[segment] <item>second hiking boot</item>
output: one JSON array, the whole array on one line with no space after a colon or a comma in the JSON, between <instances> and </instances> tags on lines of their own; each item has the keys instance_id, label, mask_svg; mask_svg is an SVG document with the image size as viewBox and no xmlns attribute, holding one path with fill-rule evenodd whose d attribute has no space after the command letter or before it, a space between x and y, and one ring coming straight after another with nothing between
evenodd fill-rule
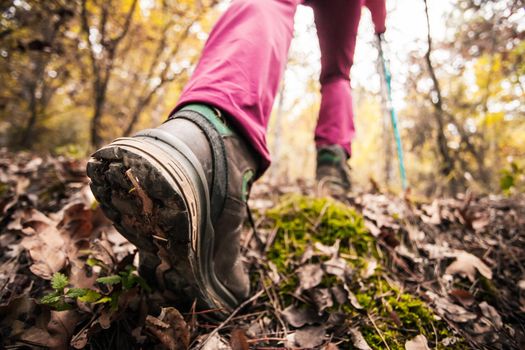
<instances>
[{"instance_id":1,"label":"second hiking boot","mask_svg":"<svg viewBox=\"0 0 525 350\"><path fill-rule=\"evenodd\" d=\"M318 186L318 192L322 195L334 196L335 197L344 195L349 192L351 187L350 178L350 169L347 163L348 156L343 148L337 145L332 145L330 146L323 146L318 148L317 151L316 178Z\"/></svg>"}]
</instances>

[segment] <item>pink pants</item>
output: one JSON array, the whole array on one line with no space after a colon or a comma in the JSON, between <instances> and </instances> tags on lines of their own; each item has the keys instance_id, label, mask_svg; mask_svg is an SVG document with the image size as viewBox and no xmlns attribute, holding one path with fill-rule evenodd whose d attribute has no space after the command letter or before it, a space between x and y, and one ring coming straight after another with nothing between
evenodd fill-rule
<instances>
[{"instance_id":1,"label":"pink pants","mask_svg":"<svg viewBox=\"0 0 525 350\"><path fill-rule=\"evenodd\" d=\"M199 62L190 80L183 91L175 110L189 103L196 102L213 105L229 115L229 123L242 134L260 157L260 174L270 165L270 157L266 142L266 132L271 110L287 58L288 51L293 34L293 21L296 8L304 0L235 0L215 25L205 45ZM316 146L340 144L350 155L354 128L349 72L352 65L356 38L363 0L314 0L307 3L313 8L321 52L321 73L320 77L322 98L318 121L315 133Z\"/></svg>"}]
</instances>

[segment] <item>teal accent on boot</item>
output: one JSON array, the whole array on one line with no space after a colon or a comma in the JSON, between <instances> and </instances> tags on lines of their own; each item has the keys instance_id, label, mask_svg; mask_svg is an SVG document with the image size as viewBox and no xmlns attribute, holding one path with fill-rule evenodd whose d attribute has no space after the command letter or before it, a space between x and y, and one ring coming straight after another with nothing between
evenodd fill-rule
<instances>
[{"instance_id":1,"label":"teal accent on boot","mask_svg":"<svg viewBox=\"0 0 525 350\"><path fill-rule=\"evenodd\" d=\"M198 113L203 116L210 121L219 133L220 135L225 136L230 136L235 134L225 123L217 113L215 109L207 105L203 104L189 104L185 106L179 111L187 110L192 111Z\"/></svg>"},{"instance_id":2,"label":"teal accent on boot","mask_svg":"<svg viewBox=\"0 0 525 350\"><path fill-rule=\"evenodd\" d=\"M317 160L318 164L328 164L326 165L339 164L342 160L341 156L334 153L330 151L326 151L324 150L319 152L317 156Z\"/></svg>"},{"instance_id":3,"label":"teal accent on boot","mask_svg":"<svg viewBox=\"0 0 525 350\"><path fill-rule=\"evenodd\" d=\"M254 171L250 169L243 174L242 193L241 195L244 202L247 202L248 199L250 186L253 181L254 175Z\"/></svg>"}]
</instances>

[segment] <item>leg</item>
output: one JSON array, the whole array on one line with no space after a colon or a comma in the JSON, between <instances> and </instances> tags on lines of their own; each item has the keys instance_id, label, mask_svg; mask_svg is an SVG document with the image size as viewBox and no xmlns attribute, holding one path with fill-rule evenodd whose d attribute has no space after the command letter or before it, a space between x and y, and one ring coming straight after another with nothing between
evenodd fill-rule
<instances>
[{"instance_id":1,"label":"leg","mask_svg":"<svg viewBox=\"0 0 525 350\"><path fill-rule=\"evenodd\" d=\"M213 29L204 48L201 58L189 82L186 86L175 110L191 102L211 104L228 114L228 122L239 131L253 148L260 159L259 174L269 166L270 159L265 136L270 113L287 57L287 53L293 33L293 20L296 8L300 0L235 0Z\"/></svg>"},{"instance_id":2,"label":"leg","mask_svg":"<svg viewBox=\"0 0 525 350\"><path fill-rule=\"evenodd\" d=\"M315 132L315 140L318 147L322 146L339 145L350 155L351 151L351 141L354 135L353 113L350 80L350 69L352 65L358 26L360 18L362 4L361 0L352 1L348 0L316 0L311 3L314 13L321 53L321 73L320 77L322 98L318 122Z\"/></svg>"}]
</instances>

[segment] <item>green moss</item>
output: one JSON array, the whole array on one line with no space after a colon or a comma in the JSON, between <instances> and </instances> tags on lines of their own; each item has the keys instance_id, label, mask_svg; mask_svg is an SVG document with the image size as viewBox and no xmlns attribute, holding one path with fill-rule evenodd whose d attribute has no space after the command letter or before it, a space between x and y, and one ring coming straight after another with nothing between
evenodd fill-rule
<instances>
[{"instance_id":1,"label":"green moss","mask_svg":"<svg viewBox=\"0 0 525 350\"><path fill-rule=\"evenodd\" d=\"M267 212L267 217L273 221L273 226L278 229L278 234L269 253L269 257L278 267L285 268L283 258L290 257L290 252L294 258L299 258L303 255L308 243L312 244L318 242L330 246L340 239L340 253L360 256L372 254L377 255L375 251L374 238L366 230L363 218L352 209L336 201L324 198L310 198L298 196L292 196L285 199L280 206Z\"/></svg>"},{"instance_id":2,"label":"green moss","mask_svg":"<svg viewBox=\"0 0 525 350\"><path fill-rule=\"evenodd\" d=\"M326 312L342 311L351 319L353 326L357 324L368 343L373 349L385 349L384 340L391 349L404 349L405 342L419 334L426 335L431 348L444 349L441 340L452 335L445 322L437 320L432 312L424 302L392 285L383 277L384 271L380 263L372 275L366 278L361 277L369 264L370 259L381 261L377 251L375 239L366 229L363 217L354 210L337 201L325 198L312 198L294 195L284 198L279 206L267 212L267 228L277 230L274 242L268 253L268 258L285 278L279 286L278 292L284 307L293 303L300 306L305 303L292 295L297 288L299 280L295 272L302 264L302 258L307 249L314 249L316 242L331 247L339 240L339 256L345 258L352 272L352 278L346 280L346 287L350 289L363 309L356 309L349 301L341 305L335 305ZM328 288L335 286L343 287L344 282L338 277L326 273L319 287ZM327 254L314 254L307 263L322 263L330 258ZM466 348L463 342L448 347L448 349L461 349ZM345 337L346 344L351 347L351 340ZM436 333L438 341L435 345Z\"/></svg>"},{"instance_id":3,"label":"green moss","mask_svg":"<svg viewBox=\"0 0 525 350\"><path fill-rule=\"evenodd\" d=\"M370 309L372 306L372 301L373 301L372 297L367 294L357 294L356 297L359 303L362 307L366 309Z\"/></svg>"}]
</instances>

